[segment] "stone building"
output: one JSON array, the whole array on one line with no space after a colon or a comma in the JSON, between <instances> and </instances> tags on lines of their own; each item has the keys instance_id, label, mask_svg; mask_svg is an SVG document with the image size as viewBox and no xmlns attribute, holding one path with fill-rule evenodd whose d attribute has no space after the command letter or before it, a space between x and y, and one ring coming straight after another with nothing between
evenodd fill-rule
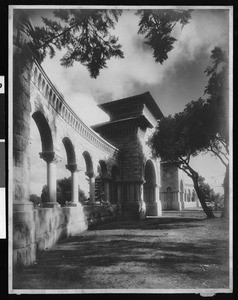
<instances>
[{"instance_id":1,"label":"stone building","mask_svg":"<svg viewBox=\"0 0 238 300\"><path fill-rule=\"evenodd\" d=\"M160 168L161 172L161 182L160 197L162 208L162 210L181 210L189 208L195 208L200 207L200 203L198 200L197 195L193 186L193 184L188 183L185 177L184 172L174 165L168 162L161 162Z\"/></svg>"},{"instance_id":2,"label":"stone building","mask_svg":"<svg viewBox=\"0 0 238 300\"><path fill-rule=\"evenodd\" d=\"M146 215L157 215L161 214L161 205L159 199L160 173L159 169L160 167L159 160L153 160L151 157L151 151L146 143L157 123L157 120L163 116L159 108L149 92L146 93L98 105L101 109L110 115L110 121L105 123L99 124L91 127L111 144L120 150L122 160L122 164L120 172L121 181L117 188L118 192L118 200L122 203L124 215L130 218L135 217L144 212L142 206L145 202L146 210Z\"/></svg>"},{"instance_id":3,"label":"stone building","mask_svg":"<svg viewBox=\"0 0 238 300\"><path fill-rule=\"evenodd\" d=\"M28 265L34 262L39 251L50 247L60 239L87 229L91 222L102 221L108 218L144 218L148 216L160 216L163 210L180 210L186 207L186 199L184 186L180 171L172 165L160 162L160 159L152 159L151 151L147 144L148 139L158 122L156 121L164 116L149 92L118 100L101 104L100 108L109 114L111 121L89 127L82 121L67 103L29 50L25 47L14 45L13 52L13 67L11 80L13 84L12 104L12 121L10 133L12 160L10 164L10 185L9 220L11 220L10 233L11 246L13 251L12 260L12 265ZM38 150L39 157L44 160L47 176L47 200L42 207L34 207L30 200L30 172L32 164L30 156L32 131L31 120L35 122L41 138L41 146ZM65 167L71 174L71 200L66 207L60 207L57 201L56 186L56 178L57 166L65 151L67 158L67 163ZM83 207L78 200L78 185L81 181L86 179L88 184L91 204ZM104 206L96 204L102 194Z\"/></svg>"}]
</instances>

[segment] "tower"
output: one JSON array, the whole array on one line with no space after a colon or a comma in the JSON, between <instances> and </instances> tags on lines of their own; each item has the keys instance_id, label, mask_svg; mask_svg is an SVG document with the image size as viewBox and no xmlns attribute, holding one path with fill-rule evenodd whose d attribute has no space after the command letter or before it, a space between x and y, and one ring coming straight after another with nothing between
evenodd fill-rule
<instances>
[{"instance_id":1,"label":"tower","mask_svg":"<svg viewBox=\"0 0 238 300\"><path fill-rule=\"evenodd\" d=\"M160 172L159 167L159 159L155 160L152 159L151 151L146 142L157 124L157 120L164 116L149 92L138 95L102 104L98 106L110 116L110 121L93 126L91 127L110 143L119 149L121 153L121 164L120 181L118 181L120 196L118 200L121 204L125 216L129 218L143 217L144 214L157 215L161 214L161 207L159 199Z\"/></svg>"}]
</instances>

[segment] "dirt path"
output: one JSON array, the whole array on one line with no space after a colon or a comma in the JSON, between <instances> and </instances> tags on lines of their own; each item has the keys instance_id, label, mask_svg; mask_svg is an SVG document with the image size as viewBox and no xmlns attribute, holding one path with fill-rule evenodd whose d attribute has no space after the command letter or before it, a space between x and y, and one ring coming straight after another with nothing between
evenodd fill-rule
<instances>
[{"instance_id":1,"label":"dirt path","mask_svg":"<svg viewBox=\"0 0 238 300\"><path fill-rule=\"evenodd\" d=\"M51 250L42 252L36 264L20 272L14 274L13 283L13 289L139 289L178 289L219 288L228 288L228 239L228 225L219 218L210 220L204 219L168 217L154 218L144 220L117 222L98 226L75 237L70 238L54 246Z\"/></svg>"}]
</instances>

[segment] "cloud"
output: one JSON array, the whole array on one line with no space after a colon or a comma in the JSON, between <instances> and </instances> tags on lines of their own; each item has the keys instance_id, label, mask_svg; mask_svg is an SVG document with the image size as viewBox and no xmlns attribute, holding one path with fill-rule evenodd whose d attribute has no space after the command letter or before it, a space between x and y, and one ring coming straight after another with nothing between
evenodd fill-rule
<instances>
[{"instance_id":1,"label":"cloud","mask_svg":"<svg viewBox=\"0 0 238 300\"><path fill-rule=\"evenodd\" d=\"M91 79L86 68L78 63L74 63L74 67L66 69L60 66L60 57L62 57L62 53L58 53L54 59L46 59L43 65L48 75L59 85L59 89L65 96L69 102L69 90L71 95L79 93L86 95L90 95L99 103L128 96L135 92L134 89L135 83L148 86L153 86L159 84L165 80L167 73L176 70L177 65L196 60L200 53L205 51L209 57L211 49L215 46L223 46L227 44L227 18L225 18L225 12L221 13L213 10L194 10L190 23L181 30L180 26L175 27L174 34L178 41L175 43L174 48L169 54L168 60L162 65L155 63L152 53L152 50L144 46L142 37L137 34L139 18L134 14L134 10L129 11L124 11L114 32L119 38L125 55L125 59L111 59L107 64L108 68L101 70L99 77L96 79Z\"/></svg>"},{"instance_id":2,"label":"cloud","mask_svg":"<svg viewBox=\"0 0 238 300\"><path fill-rule=\"evenodd\" d=\"M58 90L64 95L65 99L85 123L89 125L107 121L109 117L97 107L98 103L114 100L133 95L150 90L156 101L161 101L158 104L164 113L174 113L183 109L185 104L189 101L202 95L206 79L204 73L204 69L208 65L210 53L215 46L219 46L226 50L229 41L228 30L228 19L227 10L219 10L195 9L192 14L192 18L189 23L181 30L180 26L176 26L174 30L174 35L178 40L175 44L173 50L169 53L168 58L162 65L155 63L151 49L144 45L142 37L137 34L139 21L138 16L134 16L134 10L124 11L117 25L114 34L118 35L125 55L125 59L111 59L107 64L108 68L101 70L99 77L95 79L90 78L89 74L87 69L79 63L75 63L73 67L66 69L60 65L60 59L63 54L58 52L53 59L47 58L42 65L49 77L57 87ZM216 165L214 161L212 165Z\"/></svg>"}]
</instances>

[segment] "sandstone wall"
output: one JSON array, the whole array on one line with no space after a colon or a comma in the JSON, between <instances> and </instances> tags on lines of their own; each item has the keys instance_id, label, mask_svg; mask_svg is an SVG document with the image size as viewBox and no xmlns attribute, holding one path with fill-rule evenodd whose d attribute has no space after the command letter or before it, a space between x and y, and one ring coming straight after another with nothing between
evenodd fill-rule
<instances>
[{"instance_id":1,"label":"sandstone wall","mask_svg":"<svg viewBox=\"0 0 238 300\"><path fill-rule=\"evenodd\" d=\"M79 204L77 207L64 207L40 208L34 209L32 204L29 200L29 189L31 161L30 162L31 139L31 119L34 113L41 114L46 125L41 128L41 137L44 141L44 145L38 152L53 151L60 161L62 155L62 151L66 151L62 141L66 136L72 143L76 158L75 162L78 166L79 170L79 182L85 180L85 160L82 153L87 152L91 160L92 164L90 172L97 176L99 160L111 160L111 164L116 164L116 149L101 138L81 121L64 101L41 68L33 60L29 60L26 64L24 53L20 55L14 55L14 74L13 83L14 87L13 100L13 154L12 187L11 194L13 199L10 199L9 211L11 226L10 231L11 235L10 240L10 245L13 250L13 265L29 265L35 261L38 250L49 248L55 243L62 238L79 233L88 228L88 224L115 217L115 214L108 214L104 211L99 214L97 207L91 207L88 212L85 207L85 211ZM50 136L52 136L53 146L49 146ZM20 49L16 49L16 53L21 52ZM73 153L68 153L69 157Z\"/></svg>"},{"instance_id":2,"label":"sandstone wall","mask_svg":"<svg viewBox=\"0 0 238 300\"><path fill-rule=\"evenodd\" d=\"M49 249L57 242L65 238L76 235L94 225L104 222L110 221L118 217L119 214L118 207L106 205L95 205L72 207L44 208L39 208L29 211L13 212L13 265L18 267L31 265L36 260L38 251Z\"/></svg>"}]
</instances>

